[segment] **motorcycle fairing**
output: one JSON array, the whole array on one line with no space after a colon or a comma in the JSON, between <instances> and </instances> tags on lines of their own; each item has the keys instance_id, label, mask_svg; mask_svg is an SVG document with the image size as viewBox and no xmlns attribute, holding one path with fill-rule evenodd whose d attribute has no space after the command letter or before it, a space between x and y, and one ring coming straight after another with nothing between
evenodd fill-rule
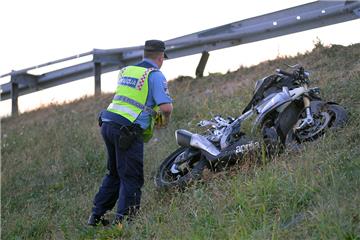
<instances>
[{"instance_id":1,"label":"motorcycle fairing","mask_svg":"<svg viewBox=\"0 0 360 240\"><path fill-rule=\"evenodd\" d=\"M249 139L244 137L240 139L224 149L220 151L208 140L204 137L200 135L192 133L186 130L180 129L175 132L177 142L180 146L187 147L193 147L200 150L204 157L210 162L221 158L228 157L232 157L236 155L240 157L247 152L251 151L255 149L259 148L259 143L252 141Z\"/></svg>"},{"instance_id":2,"label":"motorcycle fairing","mask_svg":"<svg viewBox=\"0 0 360 240\"><path fill-rule=\"evenodd\" d=\"M292 81L293 80L291 77L275 74L276 75L271 75L257 81L256 84L253 96L251 100L245 108L242 113L243 114L251 109L253 106L258 105L259 102L263 99L274 93L278 92L283 86L287 86L290 89L294 88L295 86Z\"/></svg>"},{"instance_id":3,"label":"motorcycle fairing","mask_svg":"<svg viewBox=\"0 0 360 240\"><path fill-rule=\"evenodd\" d=\"M245 137L242 137L242 138L225 148L225 149L221 150L220 154L216 156L210 155L202 150L202 153L209 162L217 161L218 159L231 158L237 157L240 158L247 153L260 148L260 143L254 141L249 138Z\"/></svg>"},{"instance_id":4,"label":"motorcycle fairing","mask_svg":"<svg viewBox=\"0 0 360 240\"><path fill-rule=\"evenodd\" d=\"M259 114L255 120L253 129L261 123L269 112L286 103L291 101L292 99L288 92L284 91L278 93L270 95L266 98L255 108L258 114Z\"/></svg>"}]
</instances>

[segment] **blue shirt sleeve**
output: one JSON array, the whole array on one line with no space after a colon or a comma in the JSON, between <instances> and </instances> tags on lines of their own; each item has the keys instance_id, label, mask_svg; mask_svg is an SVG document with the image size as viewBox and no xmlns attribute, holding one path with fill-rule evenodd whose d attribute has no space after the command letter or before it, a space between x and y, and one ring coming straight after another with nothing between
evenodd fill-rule
<instances>
[{"instance_id":1,"label":"blue shirt sleeve","mask_svg":"<svg viewBox=\"0 0 360 240\"><path fill-rule=\"evenodd\" d=\"M159 71L154 71L150 73L149 78L149 83L151 84L151 88L153 98L156 105L158 105L166 103L172 103L172 99L170 96L167 84L167 81L164 75Z\"/></svg>"}]
</instances>

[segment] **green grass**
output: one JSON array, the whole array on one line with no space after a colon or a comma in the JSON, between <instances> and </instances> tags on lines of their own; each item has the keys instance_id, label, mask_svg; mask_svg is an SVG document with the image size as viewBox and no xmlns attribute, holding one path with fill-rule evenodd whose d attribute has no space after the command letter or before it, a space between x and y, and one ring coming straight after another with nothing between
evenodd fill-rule
<instances>
[{"instance_id":1,"label":"green grass","mask_svg":"<svg viewBox=\"0 0 360 240\"><path fill-rule=\"evenodd\" d=\"M106 171L105 150L97 125L97 113L108 104L112 96L104 95L99 98L88 97L66 105L51 106L14 117L2 119L1 148L1 235L3 239L204 239L360 239L360 44L345 47L339 46L326 47L318 43L312 51L292 57L283 57L247 68L241 67L237 71L226 74L215 74L202 78L194 79L183 77L171 82L168 87L175 100L172 122L169 127L156 133L155 138L145 146L145 185L143 189L142 207L140 215L131 225L126 225L123 230L108 228L90 228L85 225L92 206L92 200ZM321 86L323 99L337 101L347 108L350 118L346 127L335 132L329 132L316 142L305 144L302 152L288 152L264 164L256 164L248 160L223 172L216 173L206 172L203 180L182 191L157 191L154 185L153 177L162 159L177 148L173 131L179 128L196 130L195 124L198 120L218 114L235 116L240 114L250 98L255 80L270 74L285 63L301 63L313 73L313 86Z\"/></svg>"}]
</instances>

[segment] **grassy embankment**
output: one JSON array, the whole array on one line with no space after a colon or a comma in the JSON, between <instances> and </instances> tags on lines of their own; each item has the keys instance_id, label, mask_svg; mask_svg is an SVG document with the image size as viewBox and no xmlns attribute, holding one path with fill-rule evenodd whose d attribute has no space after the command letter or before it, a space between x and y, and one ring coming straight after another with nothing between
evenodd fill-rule
<instances>
[{"instance_id":1,"label":"grassy embankment","mask_svg":"<svg viewBox=\"0 0 360 240\"><path fill-rule=\"evenodd\" d=\"M105 150L98 130L96 117L99 110L107 105L113 95L104 95L100 98L88 97L63 106L52 106L11 118L2 119L1 148L2 157L1 202L1 221L2 239L102 239L121 238L144 239L336 239L359 239L360 231L360 43L347 47L337 46L327 47L317 44L313 51L293 57L282 57L247 68L241 67L236 71L224 75L216 74L197 79L184 77L170 83L169 87L175 100L175 109L170 127L157 133L155 139L145 146L145 185L143 189L142 211L138 219L121 231L99 227L94 229L84 226L92 206L92 200L105 173ZM177 148L173 133L176 128L195 130L194 125L199 120L217 114L237 116L250 98L255 80L270 74L285 63L300 63L312 72L313 86L321 86L323 99L337 101L349 111L350 119L346 127L336 132L330 133L314 143L308 143L301 153L286 153L264 165L244 164L218 174L208 174L205 180L190 187L183 192L170 191L161 193L154 188L153 176L162 159Z\"/></svg>"}]
</instances>

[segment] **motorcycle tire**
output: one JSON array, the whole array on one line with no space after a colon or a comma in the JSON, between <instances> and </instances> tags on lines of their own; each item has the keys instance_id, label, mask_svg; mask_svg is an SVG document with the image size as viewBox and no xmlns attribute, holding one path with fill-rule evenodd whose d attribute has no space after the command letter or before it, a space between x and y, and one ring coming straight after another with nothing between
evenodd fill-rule
<instances>
[{"instance_id":1,"label":"motorcycle tire","mask_svg":"<svg viewBox=\"0 0 360 240\"><path fill-rule=\"evenodd\" d=\"M322 122L318 127L310 131L308 130L307 134L304 134L305 131L301 131L296 134L297 138L300 142L307 141L311 141L315 140L324 134L327 129L336 129L344 126L347 120L347 115L345 109L339 105L332 103L328 103L321 101L311 101L311 111L314 115L314 120L317 121L316 116L320 118L327 119Z\"/></svg>"},{"instance_id":2,"label":"motorcycle tire","mask_svg":"<svg viewBox=\"0 0 360 240\"><path fill-rule=\"evenodd\" d=\"M332 128L336 128L334 129L340 128L344 126L348 119L348 117L345 109L341 106L336 104L330 103L327 104L328 108L327 110L331 117L331 122L330 120L329 127Z\"/></svg>"},{"instance_id":3,"label":"motorcycle tire","mask_svg":"<svg viewBox=\"0 0 360 240\"><path fill-rule=\"evenodd\" d=\"M176 158L182 153L189 148L181 147L171 154L165 159L164 159L159 168L155 176L155 184L157 188L182 187L187 186L190 182L201 179L202 173L204 169L208 166L208 161L200 156L196 156L200 159L192 164L186 173L181 172L178 174L174 174L171 172L171 168ZM200 151L198 155L201 155Z\"/></svg>"}]
</instances>

